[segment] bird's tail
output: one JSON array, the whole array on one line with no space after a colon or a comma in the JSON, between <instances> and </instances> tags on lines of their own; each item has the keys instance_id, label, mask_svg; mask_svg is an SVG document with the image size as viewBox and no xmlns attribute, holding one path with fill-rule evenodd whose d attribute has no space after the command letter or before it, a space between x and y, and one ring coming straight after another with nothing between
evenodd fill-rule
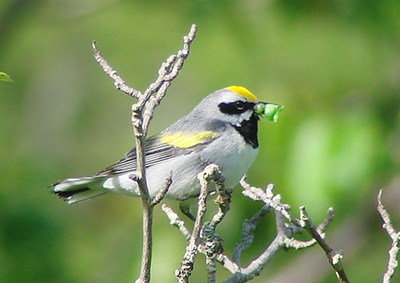
<instances>
[{"instance_id":1,"label":"bird's tail","mask_svg":"<svg viewBox=\"0 0 400 283\"><path fill-rule=\"evenodd\" d=\"M73 204L76 203L93 198L94 197L102 195L106 193L102 186L103 180L104 182L104 177L98 176L91 177L69 178L61 180L54 184L49 187L52 191L52 193L58 196L69 204Z\"/></svg>"}]
</instances>

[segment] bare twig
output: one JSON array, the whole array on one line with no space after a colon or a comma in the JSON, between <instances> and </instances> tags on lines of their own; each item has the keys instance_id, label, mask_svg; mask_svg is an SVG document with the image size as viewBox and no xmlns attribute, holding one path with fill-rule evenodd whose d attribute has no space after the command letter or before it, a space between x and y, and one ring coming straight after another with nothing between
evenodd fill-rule
<instances>
[{"instance_id":1,"label":"bare twig","mask_svg":"<svg viewBox=\"0 0 400 283\"><path fill-rule=\"evenodd\" d=\"M92 44L93 51L94 53L94 57L105 73L107 75L112 79L114 80L114 84L117 90L120 90L132 97L138 98L142 95L141 92L135 89L128 86L125 82L118 74L108 63L102 56L101 52L97 50L96 41L93 41Z\"/></svg>"},{"instance_id":2,"label":"bare twig","mask_svg":"<svg viewBox=\"0 0 400 283\"><path fill-rule=\"evenodd\" d=\"M248 221L247 218L243 224L241 237L242 239L241 243L237 244L235 247L232 257L233 262L240 266L240 258L242 251L243 251L249 247L250 247L253 241L254 237L253 233L257 225L259 220L263 217L269 212L271 211L270 206L266 205L264 206L263 206L261 210L254 215Z\"/></svg>"},{"instance_id":3,"label":"bare twig","mask_svg":"<svg viewBox=\"0 0 400 283\"><path fill-rule=\"evenodd\" d=\"M308 215L304 206L300 207L300 220L305 230L315 239L318 244L325 252L329 260L329 262L335 271L338 278L341 283L346 283L350 282L346 274L342 265L343 253L341 250L337 251L334 251L323 238L321 234L317 230L313 224L309 216Z\"/></svg>"},{"instance_id":4,"label":"bare twig","mask_svg":"<svg viewBox=\"0 0 400 283\"><path fill-rule=\"evenodd\" d=\"M400 249L400 233L395 230L391 222L390 216L382 203L382 190L380 190L378 194L377 200L378 202L377 209L383 221L383 225L382 226L392 240L392 244L389 253L389 258L386 271L383 277L383 283L389 283L391 280L398 265L397 259Z\"/></svg>"},{"instance_id":5,"label":"bare twig","mask_svg":"<svg viewBox=\"0 0 400 283\"><path fill-rule=\"evenodd\" d=\"M184 224L174 212L170 208L165 205L162 206L163 211L165 212L170 220L170 224L179 228L184 236L189 241L180 269L176 270L177 282L187 282L193 267L196 255L199 251L206 255L207 277L207 282L215 282L215 275L217 258L222 250L220 238L215 233L216 226L220 223L228 211L231 198L229 190L224 188L224 179L217 165L211 164L206 167L202 173L198 176L201 185L200 194L198 200L198 206L197 215L194 219L195 223L192 236ZM202 219L206 209L206 199L208 195L208 183L213 180L215 184L217 195L215 202L219 208L210 221L202 225Z\"/></svg>"},{"instance_id":6,"label":"bare twig","mask_svg":"<svg viewBox=\"0 0 400 283\"><path fill-rule=\"evenodd\" d=\"M286 243L286 247L288 248L292 248L298 250L310 247L316 244L317 243L316 239L312 238L311 240L307 241L300 241L293 238L290 238ZM325 219L317 228L317 232L322 236L320 237L325 238L325 233L327 229L332 222L334 217L334 212L333 208L329 208ZM298 227L293 225L293 229L297 229Z\"/></svg>"},{"instance_id":7,"label":"bare twig","mask_svg":"<svg viewBox=\"0 0 400 283\"><path fill-rule=\"evenodd\" d=\"M165 196L169 189L173 181L172 176L173 172L171 171L165 182L165 183L162 189L158 192L156 196L151 199L151 205L154 206L160 203Z\"/></svg>"},{"instance_id":8,"label":"bare twig","mask_svg":"<svg viewBox=\"0 0 400 283\"><path fill-rule=\"evenodd\" d=\"M98 51L94 40L92 45L95 59L107 75L114 80L115 87L127 94L138 99L138 101L132 105L132 116L131 120L136 143L137 170L131 177L138 185L142 201L143 215L143 241L141 271L139 277L136 282L150 282L150 273L152 246L152 228L153 206L161 201L168 189L170 180L154 199L150 198L146 179L145 162L146 137L149 123L154 109L165 95L168 88L174 78L178 75L189 52L191 43L194 39L196 32L196 26L192 24L189 34L184 37L184 45L182 49L178 51L177 55L171 55L158 71L159 75L155 82L150 85L143 93L135 89L128 86L125 82L103 57L99 51Z\"/></svg>"},{"instance_id":9,"label":"bare twig","mask_svg":"<svg viewBox=\"0 0 400 283\"><path fill-rule=\"evenodd\" d=\"M143 114L143 127L146 134L149 123L152 118L153 110L156 106L158 106L161 100L165 95L167 90L171 83L178 75L183 66L184 62L188 56L190 51L190 47L196 35L197 30L197 26L193 24L190 29L189 33L183 38L184 44L182 49L177 52L177 55L171 55L164 64L163 63L158 73L159 75L155 82L148 87L144 93L144 97L149 97L151 94L156 93L156 95L150 99L150 103L146 105L145 110Z\"/></svg>"},{"instance_id":10,"label":"bare twig","mask_svg":"<svg viewBox=\"0 0 400 283\"><path fill-rule=\"evenodd\" d=\"M191 237L191 233L190 232L186 227L184 223L174 211L169 207L165 204L163 204L162 207L162 209L169 219L170 221L170 225L177 227L181 232L187 241L189 241Z\"/></svg>"},{"instance_id":11,"label":"bare twig","mask_svg":"<svg viewBox=\"0 0 400 283\"><path fill-rule=\"evenodd\" d=\"M271 193L274 187L273 184L269 184L266 189L265 192L258 188L250 186L245 180L244 176L240 181L240 185L242 186L243 190L242 194L250 198L255 201L261 201L276 211L280 212L285 218L295 225L301 227L300 221L287 212L291 208L287 205L279 204L273 201L273 196Z\"/></svg>"}]
</instances>

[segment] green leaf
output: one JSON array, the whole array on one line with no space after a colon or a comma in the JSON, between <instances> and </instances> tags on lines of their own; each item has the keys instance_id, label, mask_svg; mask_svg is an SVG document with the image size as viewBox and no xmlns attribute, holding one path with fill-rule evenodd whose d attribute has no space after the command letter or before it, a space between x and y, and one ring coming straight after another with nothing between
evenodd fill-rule
<instances>
[{"instance_id":1,"label":"green leaf","mask_svg":"<svg viewBox=\"0 0 400 283\"><path fill-rule=\"evenodd\" d=\"M3 72L0 72L0 81L9 82L14 82L9 75Z\"/></svg>"}]
</instances>

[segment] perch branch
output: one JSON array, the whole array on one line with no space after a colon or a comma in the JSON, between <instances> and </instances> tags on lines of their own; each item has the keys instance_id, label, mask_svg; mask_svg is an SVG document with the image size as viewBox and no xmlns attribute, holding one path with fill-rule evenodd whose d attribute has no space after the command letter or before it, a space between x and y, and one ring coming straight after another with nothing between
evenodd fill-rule
<instances>
[{"instance_id":1,"label":"perch branch","mask_svg":"<svg viewBox=\"0 0 400 283\"><path fill-rule=\"evenodd\" d=\"M125 82L118 74L108 63L97 48L94 40L92 45L95 59L104 71L106 75L113 79L115 88L133 97L137 98L138 101L132 105L132 116L131 120L136 143L136 150L137 166L136 171L129 177L137 183L139 189L142 202L143 213L142 217L143 223L143 240L141 270L139 277L136 281L138 283L150 282L150 272L152 248L152 228L153 206L161 201L167 192L172 178L168 178L166 184L159 194L153 199L150 198L146 179L145 164L145 159L146 137L149 124L153 114L154 108L160 103L173 79L177 77L189 53L190 45L194 39L196 32L196 26L192 25L188 35L184 37L184 45L182 49L177 52L177 55L171 55L158 71L158 78L143 93L135 89L128 86Z\"/></svg>"},{"instance_id":2,"label":"perch branch","mask_svg":"<svg viewBox=\"0 0 400 283\"><path fill-rule=\"evenodd\" d=\"M206 211L206 202L208 194L208 185L211 180L215 179L216 173L217 175L219 171L218 166L210 163L198 176L200 183L200 193L198 199L198 206L195 223L191 237L187 246L185 252L183 259L181 263L181 267L175 271L175 275L177 279L177 282L188 282L189 277L193 269L195 260L198 250L200 239L200 233L202 225L202 220L204 215Z\"/></svg>"},{"instance_id":3,"label":"perch branch","mask_svg":"<svg viewBox=\"0 0 400 283\"><path fill-rule=\"evenodd\" d=\"M216 229L218 224L223 220L230 208L231 198L231 190L224 187L224 182L225 180L218 168L215 172L213 179L215 183L215 187L217 196L214 202L218 207L217 211L212 217L211 221L205 223L202 228L201 233L202 244L200 248L202 253L206 256L207 280L208 283L214 283L216 280L216 265L218 254L222 253L222 241L216 233Z\"/></svg>"}]
</instances>

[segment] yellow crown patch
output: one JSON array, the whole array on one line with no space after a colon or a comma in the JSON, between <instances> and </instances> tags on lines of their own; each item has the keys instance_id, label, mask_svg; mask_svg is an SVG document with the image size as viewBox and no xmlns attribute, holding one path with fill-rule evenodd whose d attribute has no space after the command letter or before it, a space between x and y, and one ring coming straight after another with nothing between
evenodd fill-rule
<instances>
[{"instance_id":1,"label":"yellow crown patch","mask_svg":"<svg viewBox=\"0 0 400 283\"><path fill-rule=\"evenodd\" d=\"M230 86L225 88L225 89L228 90L235 92L241 95L251 101L256 102L257 100L256 96L250 92L247 88L240 86Z\"/></svg>"},{"instance_id":2,"label":"yellow crown patch","mask_svg":"<svg viewBox=\"0 0 400 283\"><path fill-rule=\"evenodd\" d=\"M202 131L196 134L183 134L182 132L178 132L173 134L167 133L162 134L160 137L160 141L161 143L165 143L179 148L189 148L195 146L195 145L203 143L215 138L218 134L216 132L208 131Z\"/></svg>"}]
</instances>

